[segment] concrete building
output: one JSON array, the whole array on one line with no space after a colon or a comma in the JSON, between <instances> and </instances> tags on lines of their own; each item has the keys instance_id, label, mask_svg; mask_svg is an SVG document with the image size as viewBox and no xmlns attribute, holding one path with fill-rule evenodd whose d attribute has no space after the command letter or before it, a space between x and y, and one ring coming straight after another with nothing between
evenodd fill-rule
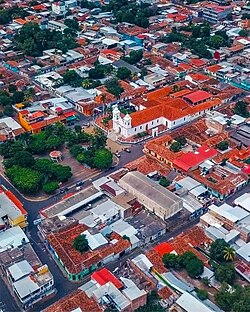
<instances>
[{"instance_id":1,"label":"concrete building","mask_svg":"<svg viewBox=\"0 0 250 312\"><path fill-rule=\"evenodd\" d=\"M213 4L211 3L204 6L203 11L203 15L202 13L203 18L212 23L216 23L221 20L225 19L228 15L232 13L232 7L230 6L221 6L217 4Z\"/></svg>"},{"instance_id":2,"label":"concrete building","mask_svg":"<svg viewBox=\"0 0 250 312\"><path fill-rule=\"evenodd\" d=\"M12 227L19 226L23 228L27 226L27 212L24 208L23 205L16 197L11 191L7 190L4 186L0 186L0 231L9 227Z\"/></svg>"},{"instance_id":3,"label":"concrete building","mask_svg":"<svg viewBox=\"0 0 250 312\"><path fill-rule=\"evenodd\" d=\"M55 291L54 286L54 279L46 264L34 270L28 262L25 260L14 264L8 268L7 272L10 283L16 295L24 309L25 309L31 306L35 303L41 300L43 297L51 295Z\"/></svg>"},{"instance_id":4,"label":"concrete building","mask_svg":"<svg viewBox=\"0 0 250 312\"><path fill-rule=\"evenodd\" d=\"M144 205L145 208L164 220L166 220L182 210L183 206L183 202L181 198L169 191L165 188L154 182L142 174L138 172L129 172L119 180L119 184L127 191L136 196L139 202Z\"/></svg>"},{"instance_id":5,"label":"concrete building","mask_svg":"<svg viewBox=\"0 0 250 312\"><path fill-rule=\"evenodd\" d=\"M48 296L52 295L55 291L53 276L49 270L47 265L43 265L31 246L27 237L20 227L18 226L0 232L0 271L3 278L4 282L8 284L12 294L17 297L19 304L20 310L29 308L36 303Z\"/></svg>"}]
</instances>

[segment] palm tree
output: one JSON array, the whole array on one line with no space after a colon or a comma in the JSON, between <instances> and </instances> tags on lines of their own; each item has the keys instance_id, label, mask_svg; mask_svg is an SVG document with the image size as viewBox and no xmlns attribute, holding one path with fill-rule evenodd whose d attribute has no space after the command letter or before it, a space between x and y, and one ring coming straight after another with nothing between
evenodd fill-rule
<instances>
[{"instance_id":1,"label":"palm tree","mask_svg":"<svg viewBox=\"0 0 250 312\"><path fill-rule=\"evenodd\" d=\"M235 257L235 250L231 247L225 247L224 251L223 249L224 256L223 256L226 261L233 261Z\"/></svg>"},{"instance_id":2,"label":"palm tree","mask_svg":"<svg viewBox=\"0 0 250 312\"><path fill-rule=\"evenodd\" d=\"M29 132L25 132L21 134L20 133L19 140L21 141L25 148L27 147L30 141L31 135L31 133Z\"/></svg>"},{"instance_id":3,"label":"palm tree","mask_svg":"<svg viewBox=\"0 0 250 312\"><path fill-rule=\"evenodd\" d=\"M100 97L102 104L102 111L104 117L104 109L106 100L106 96L103 92Z\"/></svg>"},{"instance_id":4,"label":"palm tree","mask_svg":"<svg viewBox=\"0 0 250 312\"><path fill-rule=\"evenodd\" d=\"M91 85L91 80L89 79L84 79L82 83L82 87L88 89Z\"/></svg>"}]
</instances>

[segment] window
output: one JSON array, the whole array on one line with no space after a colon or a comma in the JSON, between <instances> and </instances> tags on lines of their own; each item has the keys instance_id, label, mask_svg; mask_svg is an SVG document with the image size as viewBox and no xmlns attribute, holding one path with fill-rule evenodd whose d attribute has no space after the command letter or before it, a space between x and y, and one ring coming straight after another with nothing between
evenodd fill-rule
<instances>
[{"instance_id":1,"label":"window","mask_svg":"<svg viewBox=\"0 0 250 312\"><path fill-rule=\"evenodd\" d=\"M140 126L140 129L142 129L142 126Z\"/></svg>"},{"instance_id":2,"label":"window","mask_svg":"<svg viewBox=\"0 0 250 312\"><path fill-rule=\"evenodd\" d=\"M173 125L175 125L175 121L174 120Z\"/></svg>"},{"instance_id":3,"label":"window","mask_svg":"<svg viewBox=\"0 0 250 312\"><path fill-rule=\"evenodd\" d=\"M137 129L135 127L134 129L135 133Z\"/></svg>"},{"instance_id":4,"label":"window","mask_svg":"<svg viewBox=\"0 0 250 312\"><path fill-rule=\"evenodd\" d=\"M154 122L155 121L152 121L152 126Z\"/></svg>"}]
</instances>

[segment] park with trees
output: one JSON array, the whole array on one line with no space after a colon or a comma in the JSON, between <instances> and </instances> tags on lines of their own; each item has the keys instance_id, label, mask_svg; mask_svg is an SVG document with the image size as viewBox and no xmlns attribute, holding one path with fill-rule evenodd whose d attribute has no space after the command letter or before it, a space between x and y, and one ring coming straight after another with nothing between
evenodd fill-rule
<instances>
[{"instance_id":1,"label":"park with trees","mask_svg":"<svg viewBox=\"0 0 250 312\"><path fill-rule=\"evenodd\" d=\"M73 157L77 159L77 161L91 168L96 168L102 170L108 169L112 164L113 160L113 156L111 152L106 147L106 142L107 138L100 130L96 130L95 134L89 135L87 140L88 144L87 148L78 143L76 143L70 146L70 152Z\"/></svg>"},{"instance_id":2,"label":"park with trees","mask_svg":"<svg viewBox=\"0 0 250 312\"><path fill-rule=\"evenodd\" d=\"M18 50L22 51L25 55L34 57L41 56L44 50L50 49L54 48L60 50L64 53L69 49L72 49L77 47L75 40L75 33L71 31L66 31L63 33L55 30L45 29L41 29L37 23L33 22L27 22L16 35L14 39L14 42Z\"/></svg>"},{"instance_id":3,"label":"park with trees","mask_svg":"<svg viewBox=\"0 0 250 312\"><path fill-rule=\"evenodd\" d=\"M6 175L17 189L26 194L34 194L42 190L46 193L51 194L59 188L60 183L67 182L72 175L71 168L54 162L48 158L48 153L53 150L62 148L67 145L73 157L92 168L105 169L111 166L112 162L112 153L105 148L106 144L106 137L100 132L96 132L93 136L84 132L77 125L74 130L68 129L63 123L57 123L49 126L43 131L37 134L24 133L15 141L8 141L0 146L0 154L5 158L3 163ZM86 143L90 146L85 150L82 145Z\"/></svg>"}]
</instances>

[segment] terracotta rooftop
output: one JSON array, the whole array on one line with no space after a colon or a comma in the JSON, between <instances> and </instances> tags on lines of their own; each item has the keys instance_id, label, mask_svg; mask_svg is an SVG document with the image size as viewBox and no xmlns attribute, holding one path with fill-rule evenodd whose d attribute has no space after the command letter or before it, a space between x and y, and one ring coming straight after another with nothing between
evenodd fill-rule
<instances>
[{"instance_id":1,"label":"terracotta rooftop","mask_svg":"<svg viewBox=\"0 0 250 312\"><path fill-rule=\"evenodd\" d=\"M49 234L47 238L50 244L56 252L59 257L67 268L68 271L73 274L78 273L82 271L84 267L87 268L94 264L98 263L101 260L110 255L119 253L129 248L130 244L128 240L124 239L118 234L113 232L111 236L111 240L117 239L113 244L110 243L99 248L95 250L90 250L81 254L73 248L73 242L76 237L89 228L85 225L79 223L77 226L73 226L67 230L62 232Z\"/></svg>"},{"instance_id":2,"label":"terracotta rooftop","mask_svg":"<svg viewBox=\"0 0 250 312\"><path fill-rule=\"evenodd\" d=\"M88 297L84 292L79 289L61 299L47 308L47 309L43 310L43 312L71 312L76 309L79 308L84 312L84 311L89 312L102 312L103 310L96 301Z\"/></svg>"},{"instance_id":3,"label":"terracotta rooftop","mask_svg":"<svg viewBox=\"0 0 250 312\"><path fill-rule=\"evenodd\" d=\"M248 180L248 178L246 174L239 172L235 174L229 171L224 167L220 166L214 166L213 171L212 171L203 177L200 173L201 173L199 169L195 170L190 173L190 176L204 185L214 190L220 194L223 195L227 196L232 192L240 185Z\"/></svg>"},{"instance_id":4,"label":"terracotta rooftop","mask_svg":"<svg viewBox=\"0 0 250 312\"><path fill-rule=\"evenodd\" d=\"M158 173L164 175L162 176L166 176L169 173L171 169L166 167L166 165L163 166L157 162L156 162L151 158L147 156L143 156L125 165L126 168L132 171L132 170L136 170L140 172L145 175L149 174L151 172L157 171Z\"/></svg>"},{"instance_id":5,"label":"terracotta rooftop","mask_svg":"<svg viewBox=\"0 0 250 312\"><path fill-rule=\"evenodd\" d=\"M217 98L197 105L196 106L190 105L185 101L181 99L177 98L178 99L171 99L169 98L164 101L162 98L160 101L162 104L139 111L135 112L130 115L132 119L132 127L135 127L161 117L164 117L169 120L172 121L176 120L180 118L200 112L221 104L221 100Z\"/></svg>"},{"instance_id":6,"label":"terracotta rooftop","mask_svg":"<svg viewBox=\"0 0 250 312\"><path fill-rule=\"evenodd\" d=\"M207 71L214 73L215 73L221 69L224 68L220 65L217 64L209 66L205 69L207 69Z\"/></svg>"}]
</instances>

